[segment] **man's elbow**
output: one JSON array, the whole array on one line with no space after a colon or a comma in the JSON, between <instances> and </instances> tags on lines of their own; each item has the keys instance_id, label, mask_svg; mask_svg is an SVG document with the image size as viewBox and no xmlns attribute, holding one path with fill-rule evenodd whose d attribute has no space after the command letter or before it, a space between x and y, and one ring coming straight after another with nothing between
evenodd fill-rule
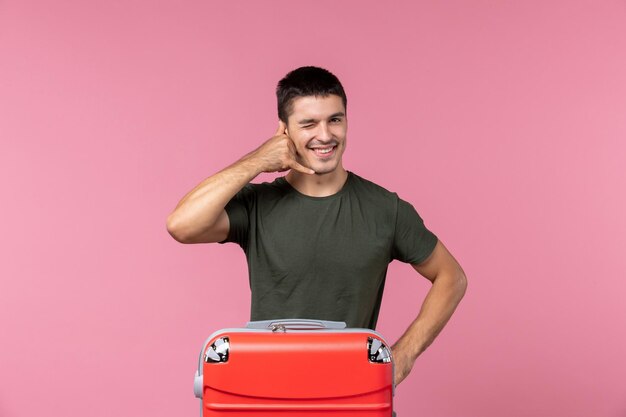
<instances>
[{"instance_id":1,"label":"man's elbow","mask_svg":"<svg viewBox=\"0 0 626 417\"><path fill-rule=\"evenodd\" d=\"M460 267L459 269L455 275L456 279L454 284L460 299L465 295L467 288L467 278L464 272Z\"/></svg>"},{"instance_id":2,"label":"man's elbow","mask_svg":"<svg viewBox=\"0 0 626 417\"><path fill-rule=\"evenodd\" d=\"M166 223L166 227L169 234L177 241L184 244L191 243L189 238L187 234L185 234L185 230L176 216L173 213L168 216Z\"/></svg>"}]
</instances>

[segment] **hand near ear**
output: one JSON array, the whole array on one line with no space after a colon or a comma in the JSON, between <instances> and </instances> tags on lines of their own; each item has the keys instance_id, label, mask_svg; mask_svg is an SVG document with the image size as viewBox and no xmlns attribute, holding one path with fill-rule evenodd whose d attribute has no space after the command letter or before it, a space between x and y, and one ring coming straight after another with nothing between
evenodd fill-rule
<instances>
[{"instance_id":1,"label":"hand near ear","mask_svg":"<svg viewBox=\"0 0 626 417\"><path fill-rule=\"evenodd\" d=\"M289 169L293 169L306 174L316 174L313 170L304 166L297 162L296 157L296 149L293 140L289 137L285 123L279 119L279 126L274 136L269 139L253 152L253 156L260 161L262 172L281 172Z\"/></svg>"}]
</instances>

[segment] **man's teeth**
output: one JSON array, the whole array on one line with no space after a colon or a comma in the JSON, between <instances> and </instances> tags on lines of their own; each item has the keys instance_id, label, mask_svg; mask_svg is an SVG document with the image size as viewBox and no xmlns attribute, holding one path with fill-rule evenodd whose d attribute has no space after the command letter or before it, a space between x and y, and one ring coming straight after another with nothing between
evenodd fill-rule
<instances>
[{"instance_id":1,"label":"man's teeth","mask_svg":"<svg viewBox=\"0 0 626 417\"><path fill-rule=\"evenodd\" d=\"M334 147L329 147L331 148L318 148L314 149L316 152L324 154L328 153L332 151Z\"/></svg>"}]
</instances>

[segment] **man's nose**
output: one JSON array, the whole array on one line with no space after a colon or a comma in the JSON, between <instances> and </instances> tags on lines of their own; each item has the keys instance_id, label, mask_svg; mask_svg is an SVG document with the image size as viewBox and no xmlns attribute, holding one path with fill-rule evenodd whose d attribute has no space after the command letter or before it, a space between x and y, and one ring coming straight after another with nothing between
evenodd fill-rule
<instances>
[{"instance_id":1,"label":"man's nose","mask_svg":"<svg viewBox=\"0 0 626 417\"><path fill-rule=\"evenodd\" d=\"M317 137L318 139L323 141L330 140L332 137L329 127L327 123L319 123L319 128L317 133Z\"/></svg>"}]
</instances>

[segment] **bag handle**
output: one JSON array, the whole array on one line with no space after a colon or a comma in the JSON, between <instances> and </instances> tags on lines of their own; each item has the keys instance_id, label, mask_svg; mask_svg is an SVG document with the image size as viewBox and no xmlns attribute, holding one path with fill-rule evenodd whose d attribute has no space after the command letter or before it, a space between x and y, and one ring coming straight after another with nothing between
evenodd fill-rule
<instances>
[{"instance_id":1,"label":"bag handle","mask_svg":"<svg viewBox=\"0 0 626 417\"><path fill-rule=\"evenodd\" d=\"M255 329L270 329L274 331L299 330L346 329L346 323L339 321L318 320L308 319L276 319L274 320L252 321L247 323L246 328Z\"/></svg>"}]
</instances>

